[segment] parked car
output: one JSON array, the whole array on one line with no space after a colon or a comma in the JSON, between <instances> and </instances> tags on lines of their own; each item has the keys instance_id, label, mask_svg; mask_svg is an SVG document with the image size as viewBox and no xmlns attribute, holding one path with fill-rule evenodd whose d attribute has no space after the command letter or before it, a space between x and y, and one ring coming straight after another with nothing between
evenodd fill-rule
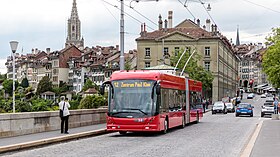
<instances>
[{"instance_id":1,"label":"parked car","mask_svg":"<svg viewBox=\"0 0 280 157\"><path fill-rule=\"evenodd\" d=\"M266 96L267 95L263 94L262 93L261 98L266 98Z\"/></svg>"},{"instance_id":2,"label":"parked car","mask_svg":"<svg viewBox=\"0 0 280 157\"><path fill-rule=\"evenodd\" d=\"M235 112L235 108L233 104L231 103L225 103L227 110L227 112Z\"/></svg>"},{"instance_id":3,"label":"parked car","mask_svg":"<svg viewBox=\"0 0 280 157\"><path fill-rule=\"evenodd\" d=\"M215 102L212 108L212 114L221 113L227 114L227 109L225 104L223 103L225 102L219 101L217 102Z\"/></svg>"},{"instance_id":4,"label":"parked car","mask_svg":"<svg viewBox=\"0 0 280 157\"><path fill-rule=\"evenodd\" d=\"M254 93L251 93L247 95L247 99L253 99L254 97Z\"/></svg>"},{"instance_id":5,"label":"parked car","mask_svg":"<svg viewBox=\"0 0 280 157\"><path fill-rule=\"evenodd\" d=\"M264 117L264 115L270 115L274 113L274 106L272 102L265 102L263 106L261 106L262 110L261 108L261 117Z\"/></svg>"},{"instance_id":6,"label":"parked car","mask_svg":"<svg viewBox=\"0 0 280 157\"><path fill-rule=\"evenodd\" d=\"M269 97L273 97L274 96L270 93L266 93L268 94L265 96Z\"/></svg>"},{"instance_id":7,"label":"parked car","mask_svg":"<svg viewBox=\"0 0 280 157\"><path fill-rule=\"evenodd\" d=\"M241 103L237 105L236 112L236 117L238 117L240 115L250 115L250 117L253 117L253 108L255 107L248 103Z\"/></svg>"}]
</instances>

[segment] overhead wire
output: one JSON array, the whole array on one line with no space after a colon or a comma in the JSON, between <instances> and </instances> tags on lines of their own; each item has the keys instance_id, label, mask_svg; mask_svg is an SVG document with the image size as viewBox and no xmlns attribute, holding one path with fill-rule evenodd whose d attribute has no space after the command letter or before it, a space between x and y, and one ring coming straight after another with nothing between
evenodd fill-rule
<instances>
[{"instance_id":1,"label":"overhead wire","mask_svg":"<svg viewBox=\"0 0 280 157\"><path fill-rule=\"evenodd\" d=\"M242 0L252 4L266 9L277 13L280 13L280 11L275 10L265 6L252 2L248 0Z\"/></svg>"},{"instance_id":2,"label":"overhead wire","mask_svg":"<svg viewBox=\"0 0 280 157\"><path fill-rule=\"evenodd\" d=\"M124 14L133 19L141 24L142 24L144 23L131 15L124 11ZM104 0L100 0L106 3L111 6L112 6L117 9L121 11L121 10L117 5L113 5L113 4L108 2ZM152 30L156 30L155 29L147 25L146 26Z\"/></svg>"},{"instance_id":3,"label":"overhead wire","mask_svg":"<svg viewBox=\"0 0 280 157\"><path fill-rule=\"evenodd\" d=\"M112 14L112 13L106 5L104 4L105 2L103 0L103 4L106 9L113 17L118 23L120 23L118 19L113 15L115 14ZM115 6L114 5L114 7L115 7Z\"/></svg>"},{"instance_id":4,"label":"overhead wire","mask_svg":"<svg viewBox=\"0 0 280 157\"><path fill-rule=\"evenodd\" d=\"M144 18L149 21L153 24L157 26L157 22L156 24L155 22L151 20L147 17L138 11L134 9L134 7L124 4L125 6L133 10L138 14ZM118 0L118 1L119 1L120 0Z\"/></svg>"},{"instance_id":5,"label":"overhead wire","mask_svg":"<svg viewBox=\"0 0 280 157\"><path fill-rule=\"evenodd\" d=\"M178 0L178 2L182 4L185 9L186 7L186 9L194 19L195 22L196 19L192 12L188 9L187 5L185 5L187 1L186 0L184 4L181 0Z\"/></svg>"}]
</instances>

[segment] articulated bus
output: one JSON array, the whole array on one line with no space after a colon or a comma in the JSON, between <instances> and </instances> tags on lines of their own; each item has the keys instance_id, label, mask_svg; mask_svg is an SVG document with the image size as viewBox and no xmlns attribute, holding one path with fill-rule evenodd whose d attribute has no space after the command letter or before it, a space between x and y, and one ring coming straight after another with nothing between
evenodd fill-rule
<instances>
[{"instance_id":1,"label":"articulated bus","mask_svg":"<svg viewBox=\"0 0 280 157\"><path fill-rule=\"evenodd\" d=\"M107 131L113 131L121 133L119 134L124 134L128 132L139 132L143 131L156 132L161 132L166 133L171 128L178 126L185 127L186 124L193 122L198 122L202 116L201 110L195 109L196 105L201 104L202 86L201 82L182 77L177 76L156 71L150 71L137 70L133 71L117 71L112 74L109 81L104 82L101 87L101 94L104 94L106 88L108 91L108 102L107 125Z\"/></svg>"}]
</instances>

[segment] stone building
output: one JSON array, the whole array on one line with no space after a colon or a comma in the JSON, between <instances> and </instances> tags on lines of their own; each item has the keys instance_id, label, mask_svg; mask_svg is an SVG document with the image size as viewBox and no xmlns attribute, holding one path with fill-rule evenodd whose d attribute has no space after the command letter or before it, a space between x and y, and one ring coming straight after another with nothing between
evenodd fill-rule
<instances>
[{"instance_id":1,"label":"stone building","mask_svg":"<svg viewBox=\"0 0 280 157\"><path fill-rule=\"evenodd\" d=\"M221 100L225 96L234 96L237 90L238 70L238 58L235 54L232 45L218 30L217 26L211 23L209 19L206 20L206 25L202 26L199 19L195 22L187 19L178 24L177 26L173 27L172 20L173 11L169 11L168 16L168 20L164 20L164 26L163 24L162 15L159 16L159 26L157 31L147 32L145 24L141 26L141 30L140 37L136 39L137 45L137 69L141 69L160 64L158 60L165 60L165 64L170 64L169 60L171 55L176 55L175 52L188 47L192 49L196 49L197 52L201 57L198 63L206 69L212 72L214 79L212 89L212 100L214 101Z\"/></svg>"}]
</instances>

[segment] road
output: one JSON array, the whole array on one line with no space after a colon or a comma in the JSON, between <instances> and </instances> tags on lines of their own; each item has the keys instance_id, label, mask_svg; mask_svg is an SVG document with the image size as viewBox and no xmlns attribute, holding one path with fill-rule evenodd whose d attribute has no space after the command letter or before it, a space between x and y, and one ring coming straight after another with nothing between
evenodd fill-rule
<instances>
[{"instance_id":1,"label":"road","mask_svg":"<svg viewBox=\"0 0 280 157\"><path fill-rule=\"evenodd\" d=\"M10 154L5 154L5 156L14 157L48 156L57 156L66 157L71 156L94 157L108 157L148 157L146 156L154 157L158 156L163 157L206 157L238 157L241 155L249 141L251 136L259 122L269 118L260 118L261 105L266 100L257 95L254 99L247 100L246 98L241 102L251 102L254 106L254 117L235 117L234 113L212 115L211 112L206 113L200 123L187 126L183 129L176 128L169 131L168 134L153 134L129 133L126 135L120 135L117 133L113 133L85 139L47 146L30 150L23 151Z\"/></svg>"}]
</instances>

